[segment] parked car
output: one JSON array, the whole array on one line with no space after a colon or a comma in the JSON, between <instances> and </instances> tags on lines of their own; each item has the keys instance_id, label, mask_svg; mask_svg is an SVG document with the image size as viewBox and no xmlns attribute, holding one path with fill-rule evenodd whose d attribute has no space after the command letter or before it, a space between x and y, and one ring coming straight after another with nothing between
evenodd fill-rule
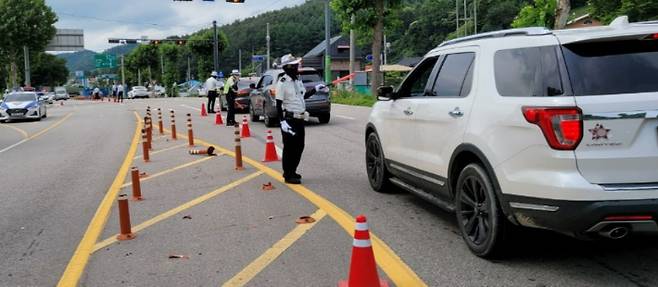
<instances>
[{"instance_id":1,"label":"parked car","mask_svg":"<svg viewBox=\"0 0 658 287\"><path fill-rule=\"evenodd\" d=\"M46 105L44 101L40 100L35 92L14 92L5 96L3 101L0 105L0 121L7 122L12 120L25 119L33 119L40 120L43 118L47 117Z\"/></svg>"},{"instance_id":2,"label":"parked car","mask_svg":"<svg viewBox=\"0 0 658 287\"><path fill-rule=\"evenodd\" d=\"M260 79L250 94L250 116L252 121L259 121L261 116L264 117L265 126L272 127L279 123L273 120L278 118L276 107L275 92L276 84L280 78L285 72L281 69L274 69L266 72ZM320 91L305 99L306 107L307 112L313 117L317 117L320 123L328 123L330 120L331 107L330 94L327 88L327 91ZM302 68L299 72L302 81L307 91L314 89L316 85L324 83L318 72L312 68Z\"/></svg>"},{"instance_id":3,"label":"parked car","mask_svg":"<svg viewBox=\"0 0 658 287\"><path fill-rule=\"evenodd\" d=\"M504 253L510 229L514 225L551 230L579 238L599 238L620 239L637 232L658 232L658 146L657 137L658 117L658 23L629 23L625 16L604 27L552 31L541 28L528 28L491 32L448 41L431 50L395 91L392 87L379 88L379 100L373 107L365 133L367 175L374 191L387 192L394 184L455 213L463 239L474 254L485 258Z\"/></svg>"},{"instance_id":4,"label":"parked car","mask_svg":"<svg viewBox=\"0 0 658 287\"><path fill-rule=\"evenodd\" d=\"M64 87L56 87L54 91L55 91L55 95L54 100L67 100L69 99L69 95Z\"/></svg>"},{"instance_id":5,"label":"parked car","mask_svg":"<svg viewBox=\"0 0 658 287\"><path fill-rule=\"evenodd\" d=\"M43 92L37 92L37 96L39 97L39 100L49 104L53 104L54 100L54 93L50 92L49 93Z\"/></svg>"},{"instance_id":6,"label":"parked car","mask_svg":"<svg viewBox=\"0 0 658 287\"><path fill-rule=\"evenodd\" d=\"M128 93L128 98L130 99L143 98L148 98L150 97L150 93L148 91L146 87L142 86L133 86L129 92Z\"/></svg>"}]
</instances>

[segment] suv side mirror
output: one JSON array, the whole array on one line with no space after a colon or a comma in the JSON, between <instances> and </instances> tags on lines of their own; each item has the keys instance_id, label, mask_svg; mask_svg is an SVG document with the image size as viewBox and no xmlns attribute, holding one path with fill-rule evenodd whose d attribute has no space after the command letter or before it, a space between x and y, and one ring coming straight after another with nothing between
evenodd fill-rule
<instances>
[{"instance_id":1,"label":"suv side mirror","mask_svg":"<svg viewBox=\"0 0 658 287\"><path fill-rule=\"evenodd\" d=\"M377 89L377 99L380 100L384 101L394 99L398 98L392 86L382 86Z\"/></svg>"}]
</instances>

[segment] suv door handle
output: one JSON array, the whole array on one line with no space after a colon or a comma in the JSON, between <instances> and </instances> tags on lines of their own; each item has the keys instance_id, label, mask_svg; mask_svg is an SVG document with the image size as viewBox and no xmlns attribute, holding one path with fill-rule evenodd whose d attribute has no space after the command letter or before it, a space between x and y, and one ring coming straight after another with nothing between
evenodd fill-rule
<instances>
[{"instance_id":1,"label":"suv door handle","mask_svg":"<svg viewBox=\"0 0 658 287\"><path fill-rule=\"evenodd\" d=\"M456 107L455 109L449 112L449 116L450 115L453 117L461 117L465 114L458 108L460 107Z\"/></svg>"},{"instance_id":2,"label":"suv door handle","mask_svg":"<svg viewBox=\"0 0 658 287\"><path fill-rule=\"evenodd\" d=\"M413 110L412 112L411 108L407 108L407 109L403 111L405 115L409 116L413 115Z\"/></svg>"}]
</instances>

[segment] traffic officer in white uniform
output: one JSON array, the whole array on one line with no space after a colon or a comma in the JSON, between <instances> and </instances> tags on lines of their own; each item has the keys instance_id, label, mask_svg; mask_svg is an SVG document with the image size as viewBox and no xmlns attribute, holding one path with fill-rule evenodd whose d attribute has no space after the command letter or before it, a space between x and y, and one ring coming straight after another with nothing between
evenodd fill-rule
<instances>
[{"instance_id":1,"label":"traffic officer in white uniform","mask_svg":"<svg viewBox=\"0 0 658 287\"><path fill-rule=\"evenodd\" d=\"M218 75L216 71L212 71L211 76L206 80L204 84L204 88L206 91L208 99L207 105L207 109L208 113L215 113L214 109L215 105L215 102L218 95L217 91L218 87L218 83L217 79Z\"/></svg>"},{"instance_id":2,"label":"traffic officer in white uniform","mask_svg":"<svg viewBox=\"0 0 658 287\"><path fill-rule=\"evenodd\" d=\"M305 127L305 121L308 117L308 113L306 112L304 99L313 95L319 87L307 92L299 76L299 64L301 60L294 57L289 53L281 58L281 65L285 74L281 77L277 83L275 92L276 96L276 103L283 139L283 151L282 162L284 174L283 175L286 183L297 184L301 184L301 175L296 173L304 149Z\"/></svg>"}]
</instances>

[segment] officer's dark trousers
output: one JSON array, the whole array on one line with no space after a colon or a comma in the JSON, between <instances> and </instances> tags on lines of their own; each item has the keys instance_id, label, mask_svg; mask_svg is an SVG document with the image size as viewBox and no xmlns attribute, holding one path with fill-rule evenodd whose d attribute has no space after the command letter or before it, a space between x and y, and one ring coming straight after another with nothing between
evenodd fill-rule
<instances>
[{"instance_id":1,"label":"officer's dark trousers","mask_svg":"<svg viewBox=\"0 0 658 287\"><path fill-rule=\"evenodd\" d=\"M229 92L230 93L226 95L227 105L227 125L231 125L231 126L235 124L235 95Z\"/></svg>"},{"instance_id":2,"label":"officer's dark trousers","mask_svg":"<svg viewBox=\"0 0 658 287\"><path fill-rule=\"evenodd\" d=\"M208 91L208 96L207 111L210 112L214 112L214 109L217 96L217 92L215 91Z\"/></svg>"},{"instance_id":3,"label":"officer's dark trousers","mask_svg":"<svg viewBox=\"0 0 658 287\"><path fill-rule=\"evenodd\" d=\"M288 133L282 131L283 145L283 151L282 162L284 174L282 175L286 178L294 175L300 162L305 143L305 124L303 119L291 119L289 117L286 121L291 127L295 134L294 136Z\"/></svg>"},{"instance_id":4,"label":"officer's dark trousers","mask_svg":"<svg viewBox=\"0 0 658 287\"><path fill-rule=\"evenodd\" d=\"M124 91L119 91L118 93L118 97L117 101L119 102L123 102L124 97L123 92Z\"/></svg>"}]
</instances>

